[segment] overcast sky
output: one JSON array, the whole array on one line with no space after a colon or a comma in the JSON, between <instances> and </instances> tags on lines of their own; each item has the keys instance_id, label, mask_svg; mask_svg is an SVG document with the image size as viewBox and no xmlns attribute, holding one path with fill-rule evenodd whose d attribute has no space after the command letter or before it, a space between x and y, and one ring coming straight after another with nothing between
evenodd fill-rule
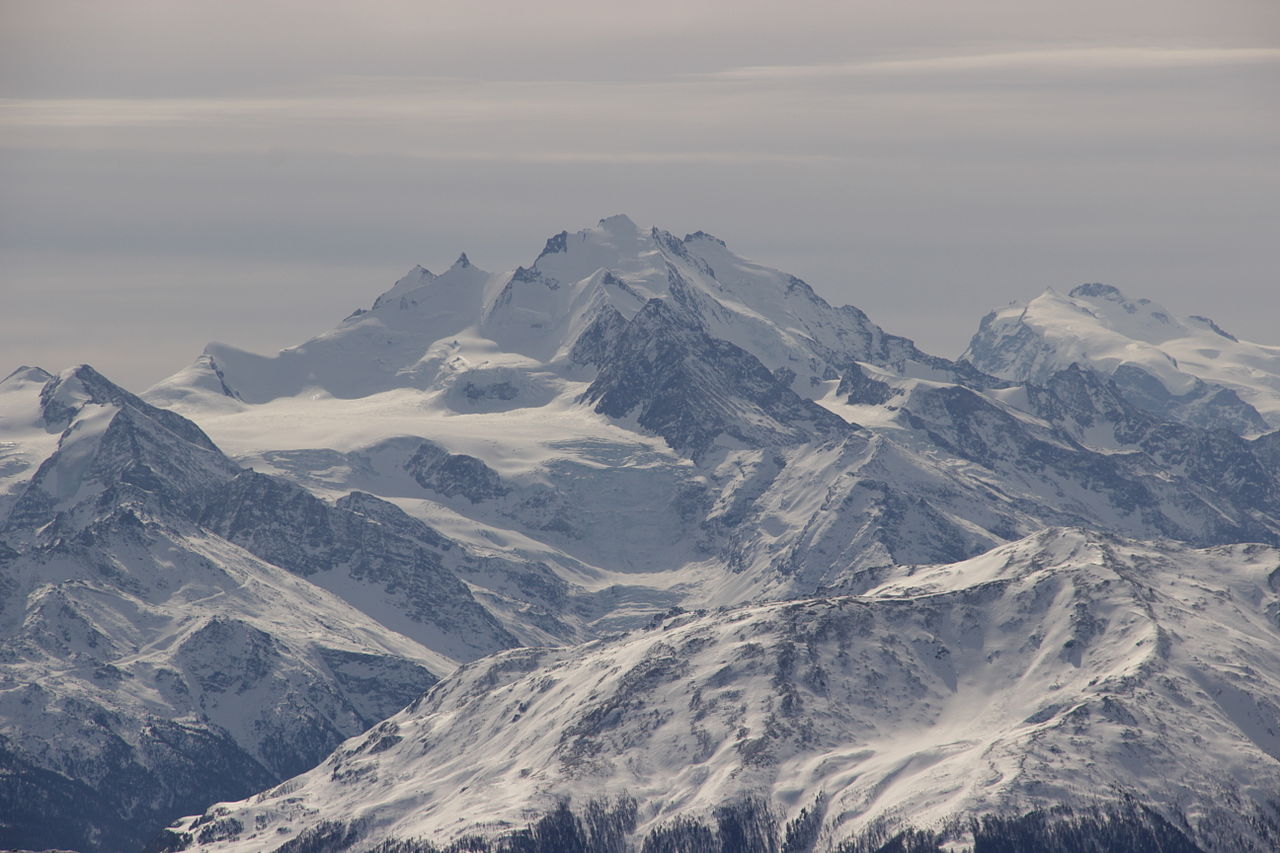
<instances>
[{"instance_id":1,"label":"overcast sky","mask_svg":"<svg viewBox=\"0 0 1280 853\"><path fill-rule=\"evenodd\" d=\"M321 332L372 299L417 262L440 271L464 249L477 265L493 271L532 261L546 237L620 211L678 234L702 228L725 239L737 253L801 276L832 302L856 304L883 326L941 355L957 356L987 309L1044 291L1100 280L1183 313L1207 314L1241 337L1280 345L1280 3L1270 0L900 0L896 2L642 2L240 2L0 0L0 375L25 362L55 370L86 361L136 391L183 367L212 339L268 353Z\"/></svg>"}]
</instances>

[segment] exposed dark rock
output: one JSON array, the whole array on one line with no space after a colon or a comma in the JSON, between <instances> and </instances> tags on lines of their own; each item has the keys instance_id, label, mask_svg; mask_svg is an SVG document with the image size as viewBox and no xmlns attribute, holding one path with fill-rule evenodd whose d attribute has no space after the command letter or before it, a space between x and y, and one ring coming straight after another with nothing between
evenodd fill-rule
<instances>
[{"instance_id":1,"label":"exposed dark rock","mask_svg":"<svg viewBox=\"0 0 1280 853\"><path fill-rule=\"evenodd\" d=\"M719 435L725 435L749 445L801 442L836 437L851 428L840 417L797 395L748 352L730 343L708 336L692 318L660 299L650 300L618 336L606 362L582 398L599 413L619 419L635 414L640 426L662 436L672 448L698 459L709 450Z\"/></svg>"},{"instance_id":2,"label":"exposed dark rock","mask_svg":"<svg viewBox=\"0 0 1280 853\"><path fill-rule=\"evenodd\" d=\"M473 503L499 498L508 493L499 475L478 458L463 454L451 454L436 445L424 441L421 446L405 464L405 468L419 485L447 497L463 496Z\"/></svg>"},{"instance_id":3,"label":"exposed dark rock","mask_svg":"<svg viewBox=\"0 0 1280 853\"><path fill-rule=\"evenodd\" d=\"M845 370L837 389L837 394L847 400L850 404L881 405L886 403L896 395L896 391L886 383L872 378L855 362Z\"/></svg>"}]
</instances>

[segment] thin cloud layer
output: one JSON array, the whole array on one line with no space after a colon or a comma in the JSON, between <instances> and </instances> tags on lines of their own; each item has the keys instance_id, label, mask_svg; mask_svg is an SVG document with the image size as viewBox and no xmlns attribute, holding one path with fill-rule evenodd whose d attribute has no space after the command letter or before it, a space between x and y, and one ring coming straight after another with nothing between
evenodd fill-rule
<instances>
[{"instance_id":1,"label":"thin cloud layer","mask_svg":"<svg viewBox=\"0 0 1280 853\"><path fill-rule=\"evenodd\" d=\"M464 248L489 269L524 264L546 235L618 211L675 230L711 229L746 254L803 276L828 298L859 305L892 329L947 355L958 352L986 308L1051 287L1105 279L1185 313L1208 313L1244 338L1270 335L1261 318L1277 309L1271 234L1280 227L1274 91L1280 82L1280 10L1256 0L1057 4L984 0L884 9L880 3L801 3L783 14L771 3L661 3L613 9L578 1L541 4L307 4L272 0L256 5L122 1L114 4L8 3L0 34L0 274L10 292L58 294L58 299L29 298L0 320L0 354L11 362L120 364L124 381L143 386L190 360L201 341L253 326L242 344L270 351L325 328L416 262L440 265ZM201 311L173 311L174 340L141 356L155 312L139 310L135 280L153 292L198 294ZM270 288L272 321L248 324L234 294ZM52 327L71 301L91 307L65 333L31 341L20 329ZM116 349L77 326L105 319L120 336ZM314 276L316 263L338 265L343 276Z\"/></svg>"},{"instance_id":2,"label":"thin cloud layer","mask_svg":"<svg viewBox=\"0 0 1280 853\"><path fill-rule=\"evenodd\" d=\"M782 66L751 66L720 71L708 76L737 80L785 80L899 74L934 75L998 70L1004 72L1029 71L1044 73L1179 68L1280 62L1280 49L1240 47L1230 48L1185 48L1105 47L1027 50L983 54L941 56L905 59L886 59L861 62Z\"/></svg>"}]
</instances>

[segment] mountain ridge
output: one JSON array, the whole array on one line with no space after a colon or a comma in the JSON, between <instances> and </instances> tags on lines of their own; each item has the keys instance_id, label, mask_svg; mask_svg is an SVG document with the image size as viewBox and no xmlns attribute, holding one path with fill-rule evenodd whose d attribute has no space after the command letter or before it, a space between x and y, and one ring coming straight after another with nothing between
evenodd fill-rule
<instances>
[{"instance_id":1,"label":"mountain ridge","mask_svg":"<svg viewBox=\"0 0 1280 853\"><path fill-rule=\"evenodd\" d=\"M752 836L768 844L891 843L886 826L937 845L967 843L965 816L1014 821L1023 833L1059 804L1082 810L1061 827L1103 825L1202 850L1268 849L1278 820L1267 800L1280 760L1269 721L1280 712L1280 665L1273 658L1280 523L1280 430L1265 431L1266 382L1236 392L1218 380L1269 349L1236 341L1207 319L1182 319L1106 285L1083 285L1036 308L989 315L964 361L930 355L850 306L834 307L801 279L739 257L704 231L682 237L617 216L552 235L527 265L490 275L463 254L440 275L417 267L333 329L270 357L211 343L192 365L136 397L85 366L57 375L22 367L0 383L0 654L0 733L6 763L70 828L55 839L28 809L0 843L126 848L180 812L190 815L158 844L235 849L406 849L475 832L497 846L597 835L608 850ZM157 744L177 730L201 741L214 781L179 768ZM76 797L127 771L147 785L144 802ZM45 683L47 719L16 710L32 683ZM1127 357L1062 344L1077 327ZM1209 341L1219 354L1182 361L1166 349ZM196 802L190 779L216 799L256 796L231 806ZM465 733L477 751L448 753Z\"/></svg>"},{"instance_id":2,"label":"mountain ridge","mask_svg":"<svg viewBox=\"0 0 1280 853\"><path fill-rule=\"evenodd\" d=\"M1196 315L1183 320L1149 299L1130 300L1116 287L1095 283L1076 286L1064 298L1051 289L1027 303L1015 303L986 315L962 358L990 373L1016 381L1043 381L1049 374L1078 363L1112 378L1127 392L1130 401L1151 412L1197 426L1215 424L1249 437L1279 428L1280 349L1240 341L1207 318Z\"/></svg>"},{"instance_id":3,"label":"mountain ridge","mask_svg":"<svg viewBox=\"0 0 1280 853\"><path fill-rule=\"evenodd\" d=\"M1247 777L1263 789L1280 781L1280 741L1258 724L1274 713L1274 683L1255 683L1218 655L1229 648L1260 677L1274 680L1275 580L1280 553L1246 546L1197 554L1078 531L1051 529L963 564L893 572L864 595L779 602L714 613L673 614L645 630L571 650L520 650L464 668L372 733L352 740L282 794L222 807L212 813L256 829L197 849L249 850L265 836L284 838L315 824L309 813L372 817L361 843L371 848L384 839L432 838L442 846L480 826L514 831L562 798L630 796L639 804L634 832L641 836L680 815L708 815L724 802L765 789L782 795L787 819L821 802L819 836L834 844L882 822L939 826L951 815L1094 801L1123 804L1125 791L1172 817L1174 803L1198 804L1186 813L1192 837L1209 849L1262 849L1276 839L1276 814L1235 785ZM1219 847L1213 841L1233 808L1215 803L1254 803L1257 836L1235 827L1241 847ZM1233 617L1198 609L1204 561L1236 592L1220 602ZM1222 721L1219 736L1252 749L1191 747L1201 715ZM1210 639L1225 624L1235 625L1229 638ZM1181 637L1161 626L1176 617ZM993 703L992 684L1008 684ZM1045 632L1027 636L1029 622Z\"/></svg>"}]
</instances>

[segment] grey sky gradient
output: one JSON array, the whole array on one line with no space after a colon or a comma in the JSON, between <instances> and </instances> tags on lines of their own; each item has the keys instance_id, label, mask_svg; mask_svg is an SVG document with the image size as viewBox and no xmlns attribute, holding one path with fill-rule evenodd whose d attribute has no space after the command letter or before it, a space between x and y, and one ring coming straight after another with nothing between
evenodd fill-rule
<instances>
[{"instance_id":1,"label":"grey sky gradient","mask_svg":"<svg viewBox=\"0 0 1280 853\"><path fill-rule=\"evenodd\" d=\"M56 369L85 360L138 391L187 364L211 338L269 352L327 329L417 263L439 270L461 251L492 271L531 261L549 234L619 212L678 233L702 228L722 236L738 253L802 276L831 301L857 304L883 326L943 355L956 355L989 307L1095 279L1162 302L1177 313L1205 313L1241 337L1279 344L1280 292L1280 5L1268 0L802 2L609 3L550 0L541 3L89 2L0 2L0 374L23 362Z\"/></svg>"}]
</instances>

